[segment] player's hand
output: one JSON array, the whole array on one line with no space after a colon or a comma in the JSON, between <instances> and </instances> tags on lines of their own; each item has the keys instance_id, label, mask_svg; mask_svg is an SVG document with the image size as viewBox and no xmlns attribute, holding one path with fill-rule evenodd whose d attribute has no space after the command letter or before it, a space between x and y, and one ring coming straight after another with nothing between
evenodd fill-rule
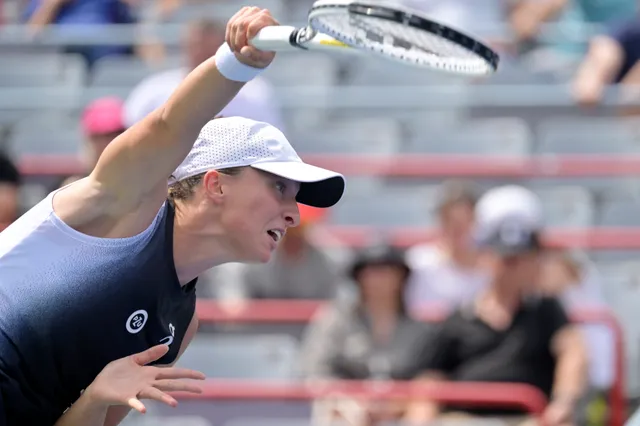
<instances>
[{"instance_id":1,"label":"player's hand","mask_svg":"<svg viewBox=\"0 0 640 426\"><path fill-rule=\"evenodd\" d=\"M584 78L577 78L573 83L571 88L573 97L580 107L591 108L597 106L602 99L605 86L595 79L586 77Z\"/></svg>"},{"instance_id":2,"label":"player's hand","mask_svg":"<svg viewBox=\"0 0 640 426\"><path fill-rule=\"evenodd\" d=\"M548 426L569 426L573 425L574 408L574 404L567 401L557 400L550 403L543 414L544 423Z\"/></svg>"},{"instance_id":3,"label":"player's hand","mask_svg":"<svg viewBox=\"0 0 640 426\"><path fill-rule=\"evenodd\" d=\"M268 26L276 26L280 24L273 18L268 10L255 7L244 7L228 21L226 29L225 40L240 62L255 68L265 68L271 63L275 56L275 52L267 52L259 50L249 44L249 40L256 36L259 31Z\"/></svg>"},{"instance_id":4,"label":"player's hand","mask_svg":"<svg viewBox=\"0 0 640 426\"><path fill-rule=\"evenodd\" d=\"M200 387L183 379L203 380L205 376L200 372L181 368L148 366L148 364L159 359L167 353L169 349L167 345L157 345L142 352L109 363L86 390L94 401L107 406L122 405L135 409L141 413L146 413L146 408L140 399L152 399L173 406L177 406L177 401L165 392L184 391L182 392L201 393Z\"/></svg>"}]
</instances>

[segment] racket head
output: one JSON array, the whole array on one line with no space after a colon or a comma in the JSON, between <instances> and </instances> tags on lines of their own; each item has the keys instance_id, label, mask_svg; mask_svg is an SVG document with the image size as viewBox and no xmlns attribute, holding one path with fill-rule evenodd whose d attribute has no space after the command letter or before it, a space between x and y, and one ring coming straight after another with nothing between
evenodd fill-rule
<instances>
[{"instance_id":1,"label":"racket head","mask_svg":"<svg viewBox=\"0 0 640 426\"><path fill-rule=\"evenodd\" d=\"M327 35L352 47L405 64L456 74L475 76L489 75L497 71L499 62L499 54L476 38L443 24L430 19L422 14L400 6L370 1L328 0L317 0L309 11L309 25L313 30Z\"/></svg>"}]
</instances>

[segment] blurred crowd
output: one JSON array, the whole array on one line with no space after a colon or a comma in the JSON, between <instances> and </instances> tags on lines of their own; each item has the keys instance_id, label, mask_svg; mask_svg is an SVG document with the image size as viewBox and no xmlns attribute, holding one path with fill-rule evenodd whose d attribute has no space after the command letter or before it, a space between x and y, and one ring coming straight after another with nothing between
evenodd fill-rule
<instances>
[{"instance_id":1,"label":"blurred crowd","mask_svg":"<svg viewBox=\"0 0 640 426\"><path fill-rule=\"evenodd\" d=\"M545 415L547 426L573 424L603 425L607 419L601 408L614 379L613 337L607 328L572 324L569 313L576 309L606 306L598 273L580 253L547 249L541 238L544 227L539 200L526 189L515 186L498 187L481 194L472 182L453 180L442 183L436 202L439 222L437 239L403 251L390 244L383 235L373 235L364 249L354 250L340 245L322 228L331 212L300 206L301 226L288 231L271 262L265 265L228 264L213 269L199 279L198 297L217 299L233 310L254 299L318 300L327 302L304 332L299 373L310 380L341 379L514 382L534 385L551 400ZM576 104L587 109L605 101L605 89L613 83L625 87L621 94L631 101L640 97L636 86L640 80L640 24L637 0L404 0L407 4L453 25L481 33L492 22L507 21L510 36L489 41L502 53L507 66L520 66L552 79L569 77ZM92 170L105 147L122 132L162 104L189 70L214 54L224 37L224 23L205 19L189 22L184 31L181 67L151 75L137 86L126 99L106 96L87 105L80 119L86 142L80 155L87 174ZM181 7L180 0L159 0L151 6L152 13L140 14L138 0L29 0L17 18L29 26L35 39L47 24L57 24L75 32L74 24L101 25L139 22L150 28L156 23L166 21ZM448 407L424 400L386 403L339 399L317 401L314 414L318 422L329 422L338 418L363 426L400 418L417 423L439 418L463 418L484 415L499 416L514 424L527 421L522 412L472 407ZM247 85L220 115L243 116L285 127L269 81L259 78ZM108 55L137 55L147 61L156 61L168 52L148 31L136 46L66 46L64 51L81 53L89 65ZM0 153L0 224L9 223L21 214L19 198L20 174L10 156ZM421 320L424 311L436 307L447 313L446 321L432 326ZM548 23L565 23L567 30L550 34L543 30ZM598 29L587 44L576 41L577 36L594 28ZM66 176L58 185L66 185L84 176ZM487 14L481 18L469 12L480 10ZM625 108L624 114L635 114L634 108Z\"/></svg>"}]
</instances>

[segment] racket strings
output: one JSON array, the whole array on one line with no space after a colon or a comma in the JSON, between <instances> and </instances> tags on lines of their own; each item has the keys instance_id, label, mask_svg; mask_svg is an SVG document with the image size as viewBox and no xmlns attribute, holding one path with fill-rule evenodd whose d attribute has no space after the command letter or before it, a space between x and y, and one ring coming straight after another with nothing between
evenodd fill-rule
<instances>
[{"instance_id":1,"label":"racket strings","mask_svg":"<svg viewBox=\"0 0 640 426\"><path fill-rule=\"evenodd\" d=\"M448 71L476 74L486 74L492 72L492 67L483 56L473 51L474 46L467 46L447 37L446 26L439 32L437 28L431 31L396 21L356 14L346 13L317 13L311 20L311 24L322 32L348 44L381 54L400 61L421 66L425 66Z\"/></svg>"},{"instance_id":2,"label":"racket strings","mask_svg":"<svg viewBox=\"0 0 640 426\"><path fill-rule=\"evenodd\" d=\"M477 56L471 52L457 44L449 40L432 33L396 23L377 19L370 19L360 16L351 16L350 20L351 28L354 28L362 42L369 42L372 35L381 40L384 40L384 44L390 49L396 49L399 51L415 50L415 54L427 54L449 59L455 58L473 60L477 60Z\"/></svg>"}]
</instances>

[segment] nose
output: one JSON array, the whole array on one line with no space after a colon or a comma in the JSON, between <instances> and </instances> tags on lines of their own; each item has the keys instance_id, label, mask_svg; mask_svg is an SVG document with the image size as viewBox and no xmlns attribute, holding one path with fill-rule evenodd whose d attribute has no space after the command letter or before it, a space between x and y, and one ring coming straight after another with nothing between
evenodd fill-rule
<instances>
[{"instance_id":1,"label":"nose","mask_svg":"<svg viewBox=\"0 0 640 426\"><path fill-rule=\"evenodd\" d=\"M287 227L297 227L300 223L300 215L298 206L295 201L288 204L285 210L284 216Z\"/></svg>"}]
</instances>

